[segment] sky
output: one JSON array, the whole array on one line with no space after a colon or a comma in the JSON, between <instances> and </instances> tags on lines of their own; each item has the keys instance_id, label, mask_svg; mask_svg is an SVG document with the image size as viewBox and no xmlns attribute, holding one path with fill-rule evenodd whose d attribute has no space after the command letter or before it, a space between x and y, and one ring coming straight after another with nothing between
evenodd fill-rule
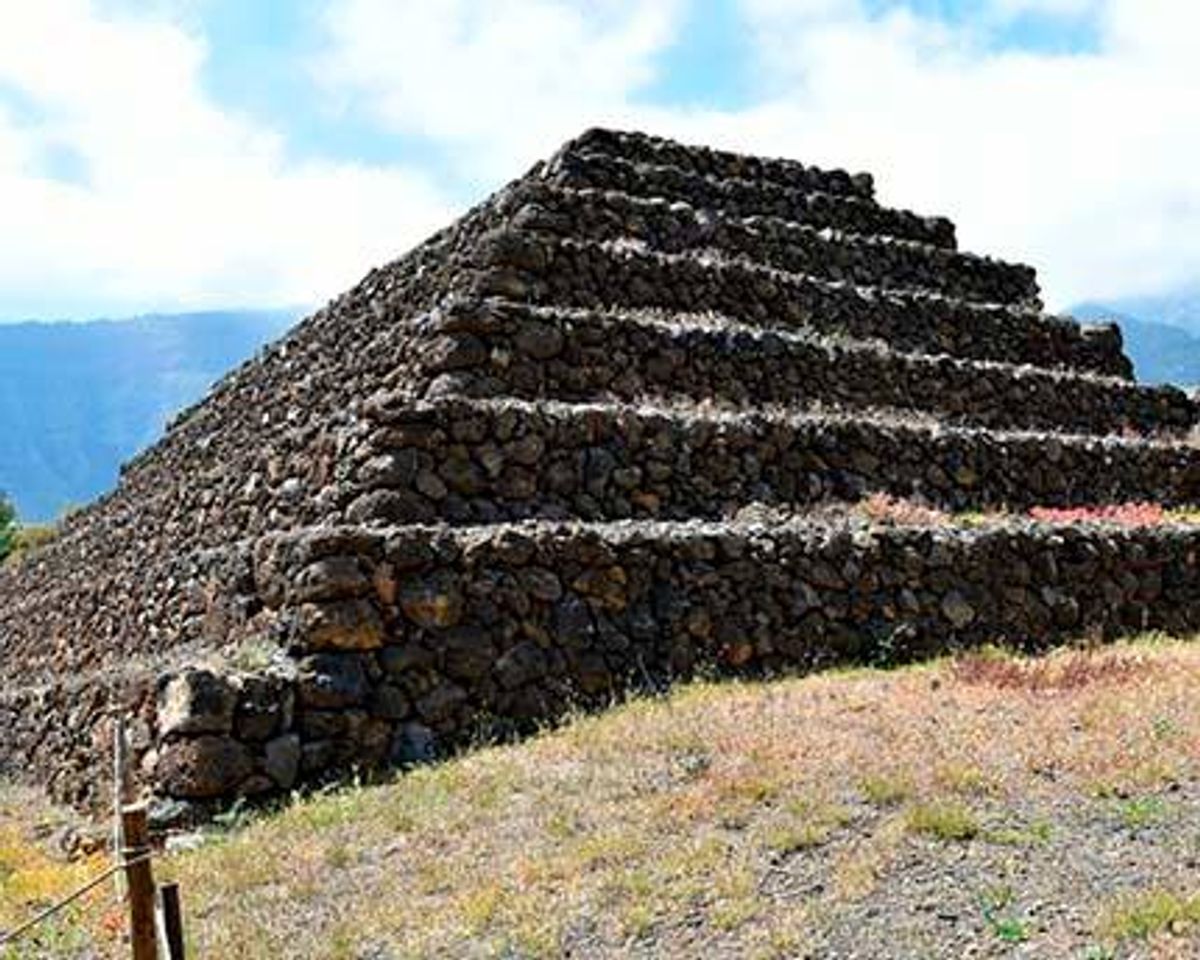
<instances>
[{"instance_id":1,"label":"sky","mask_svg":"<svg viewBox=\"0 0 1200 960\"><path fill-rule=\"evenodd\" d=\"M1183 0L258 0L0 0L0 322L214 308L321 303L412 246L590 125L632 127L695 142L873 173L882 202L954 218L962 248L1037 265L1049 305L1167 293L1200 283L1200 5Z\"/></svg>"}]
</instances>

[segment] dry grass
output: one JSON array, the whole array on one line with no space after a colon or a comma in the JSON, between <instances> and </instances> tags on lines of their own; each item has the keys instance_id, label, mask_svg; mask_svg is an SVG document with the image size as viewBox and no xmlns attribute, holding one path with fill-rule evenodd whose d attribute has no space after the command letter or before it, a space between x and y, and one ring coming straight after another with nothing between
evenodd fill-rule
<instances>
[{"instance_id":1,"label":"dry grass","mask_svg":"<svg viewBox=\"0 0 1200 960\"><path fill-rule=\"evenodd\" d=\"M610 955L792 957L856 906L888 890L904 860L979 845L1021 856L1070 830L1072 825L1003 813L1071 803L1128 830L1159 823L1172 809L1161 797L1176 784L1195 781L1200 755L1200 646L1154 641L1025 661L994 654L896 671L850 671L764 684L695 684L664 699L632 702L602 716L584 717L524 744L488 749L400 777L392 784L309 797L191 852L171 855L157 869L182 883L195 955L207 958L316 957L541 957ZM1099 952L1134 937L1190 937L1195 903L1184 890L1166 900L1087 904ZM36 894L24 890L38 870L20 866L20 884L5 876L4 820L0 817L0 924L12 921L40 899L63 889L73 868L57 867ZM991 933L1001 940L1034 936L1018 916L986 900ZM94 910L77 920L95 933Z\"/></svg>"},{"instance_id":2,"label":"dry grass","mask_svg":"<svg viewBox=\"0 0 1200 960\"><path fill-rule=\"evenodd\" d=\"M17 564L40 548L56 539L58 535L58 526L54 524L44 525L24 525L17 527L13 535L9 553L1 560L0 564Z\"/></svg>"},{"instance_id":3,"label":"dry grass","mask_svg":"<svg viewBox=\"0 0 1200 960\"><path fill-rule=\"evenodd\" d=\"M1184 933L1200 923L1200 895L1185 896L1173 891L1152 889L1131 897L1121 897L1106 906L1100 923L1111 939L1149 939L1165 933Z\"/></svg>"},{"instance_id":4,"label":"dry grass","mask_svg":"<svg viewBox=\"0 0 1200 960\"><path fill-rule=\"evenodd\" d=\"M1035 694L1050 695L1106 684L1126 684L1160 666L1141 650L1124 651L1114 650L1099 651L1093 648L1064 651L1052 657L1020 659L1009 656L1005 651L989 648L964 654L953 661L951 667L955 681L966 686L986 686Z\"/></svg>"},{"instance_id":5,"label":"dry grass","mask_svg":"<svg viewBox=\"0 0 1200 960\"><path fill-rule=\"evenodd\" d=\"M106 868L105 858L99 854L68 860L50 853L56 838L69 819L63 812L47 808L44 802L28 791L6 786L0 788L0 932L11 929L34 912L64 897ZM86 898L55 921L40 929L36 938L7 950L0 946L0 956L3 960L73 954L97 941L102 948L113 945L118 934L121 914L111 896L112 887L107 887Z\"/></svg>"},{"instance_id":6,"label":"dry grass","mask_svg":"<svg viewBox=\"0 0 1200 960\"><path fill-rule=\"evenodd\" d=\"M957 841L974 839L980 832L980 826L977 818L968 805L960 802L940 800L915 804L908 811L906 821L908 830L916 834L924 834L940 840Z\"/></svg>"},{"instance_id":7,"label":"dry grass","mask_svg":"<svg viewBox=\"0 0 1200 960\"><path fill-rule=\"evenodd\" d=\"M944 511L910 499L896 497L880 491L870 495L858 504L858 509L869 519L878 523L892 524L904 526L943 527L952 524L952 516Z\"/></svg>"}]
</instances>

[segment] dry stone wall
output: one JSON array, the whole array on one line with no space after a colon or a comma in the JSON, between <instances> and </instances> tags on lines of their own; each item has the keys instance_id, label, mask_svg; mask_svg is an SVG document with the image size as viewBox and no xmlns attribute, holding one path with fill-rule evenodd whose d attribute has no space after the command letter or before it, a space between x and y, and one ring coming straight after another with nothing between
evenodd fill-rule
<instances>
[{"instance_id":1,"label":"dry stone wall","mask_svg":"<svg viewBox=\"0 0 1200 960\"><path fill-rule=\"evenodd\" d=\"M511 191L505 190L394 264L376 271L218 384L204 402L176 417L163 439L124 467L118 489L65 520L55 541L18 566L1 570L0 687L13 687L34 666L50 663L70 669L189 646L216 634L207 624L212 609L219 609L231 574L224 568L227 545L267 532L337 520L337 507L328 501L335 468L364 400L385 384L401 380L418 390L423 380L411 333L413 324L463 272L458 264L480 237L504 222Z\"/></svg>"},{"instance_id":2,"label":"dry stone wall","mask_svg":"<svg viewBox=\"0 0 1200 960\"><path fill-rule=\"evenodd\" d=\"M702 257L665 254L625 246L573 240L551 240L534 233L508 229L486 237L479 252L481 270L474 274L475 286L464 288L465 293L588 308L647 308L683 312L716 311L750 324L803 328L865 340L878 339L900 350L930 354L949 354L970 359L1005 361L1131 378L1133 367L1121 351L1121 336L1115 327L1086 328L1067 320L1009 307L946 298L935 294L864 288L785 272L712 254Z\"/></svg>"},{"instance_id":3,"label":"dry stone wall","mask_svg":"<svg viewBox=\"0 0 1200 960\"><path fill-rule=\"evenodd\" d=\"M404 763L426 758L478 736L517 733L571 708L603 704L630 688L688 677L699 671L747 674L854 662L897 663L984 643L1007 642L1034 649L1065 633L1113 636L1151 628L1186 633L1200 628L1200 533L1193 529L1055 528L1025 523L973 531L789 523L738 527L705 524L529 525L481 528L322 529L273 540L259 549L258 587L298 660L291 687L275 686L267 716L250 734L234 709L242 679L184 672L168 680L160 697L161 744L156 760L176 796L202 801L237 790L245 794L348 765ZM184 701L204 701L200 708L178 709Z\"/></svg>"},{"instance_id":4,"label":"dry stone wall","mask_svg":"<svg viewBox=\"0 0 1200 960\"><path fill-rule=\"evenodd\" d=\"M751 502L797 508L827 500L855 500L879 491L955 509L1078 505L1149 500L1171 506L1194 502L1200 492L1200 449L1113 438L998 433L837 416L742 413L706 414L687 408L449 399L373 408L368 412L379 424L355 459L356 488L366 491L349 505L346 519L356 523L481 523L523 519L722 518Z\"/></svg>"},{"instance_id":5,"label":"dry stone wall","mask_svg":"<svg viewBox=\"0 0 1200 960\"><path fill-rule=\"evenodd\" d=\"M73 676L65 673L39 683L7 684L0 694L0 728L5 734L0 750L0 778L33 780L58 802L96 808L111 796L104 791L108 772L99 761L113 755L113 718L119 714L128 726L130 746L139 757L152 748L151 724L155 715L155 680L164 666L158 663L153 669L141 670L116 667L102 675Z\"/></svg>"},{"instance_id":6,"label":"dry stone wall","mask_svg":"<svg viewBox=\"0 0 1200 960\"><path fill-rule=\"evenodd\" d=\"M57 542L0 573L0 775L24 776L78 805L103 803L114 717L126 719L139 780L163 818L322 780L344 770L425 759L479 732L516 733L577 703L599 704L635 685L713 671L805 669L850 659L892 661L998 638L1036 647L1083 633L1195 628L1197 533L1186 527L1146 530L1014 522L982 530L870 528L844 503L879 490L949 508L1104 503L1146 498L1182 506L1197 502L1196 404L1177 390L1133 385L1118 331L1041 314L1030 268L957 253L952 223L877 205L869 176L689 147L641 135L591 130L398 261L378 269L221 383L124 470L119 488L67 521Z\"/></svg>"},{"instance_id":7,"label":"dry stone wall","mask_svg":"<svg viewBox=\"0 0 1200 960\"><path fill-rule=\"evenodd\" d=\"M758 328L715 314L678 314L648 310L605 311L538 307L501 300L461 300L443 304L419 322L425 370L435 374L430 392L482 397L556 398L581 401L600 397L627 402L670 396L747 408L785 405L802 409L882 409L932 415L943 423L1004 429L1028 429L1103 435L1182 436L1198 424L1200 406L1176 387L1136 385L1122 380L998 362L974 362L951 356L901 353L882 344L776 328Z\"/></svg>"},{"instance_id":8,"label":"dry stone wall","mask_svg":"<svg viewBox=\"0 0 1200 960\"><path fill-rule=\"evenodd\" d=\"M867 286L888 285L893 288L936 291L947 296L1040 308L1035 270L1023 265L1009 264L888 236L863 236L803 225L778 217L733 217L678 201L668 204L660 198L640 198L598 189L574 190L547 187L523 191L522 199L530 206L512 221L519 228L561 236L645 244L648 248L667 253L711 249L789 272Z\"/></svg>"},{"instance_id":9,"label":"dry stone wall","mask_svg":"<svg viewBox=\"0 0 1200 960\"><path fill-rule=\"evenodd\" d=\"M701 209L722 210L736 217L771 216L819 229L830 228L862 236L884 236L911 240L951 250L957 248L954 224L946 218L920 216L911 212L882 207L869 200L815 191L797 190L766 181L703 176L672 166L636 165L619 157L597 154L564 153L548 164L543 176L551 183L565 187L616 191L628 196L679 197Z\"/></svg>"},{"instance_id":10,"label":"dry stone wall","mask_svg":"<svg viewBox=\"0 0 1200 960\"><path fill-rule=\"evenodd\" d=\"M818 191L834 195L872 200L874 195L873 178L867 173L850 174L843 170L826 170L787 159L758 157L703 147L686 146L658 137L598 129L592 129L565 145L560 153L583 156L596 154L617 157L641 164L665 166L716 179L744 179L776 183L798 191Z\"/></svg>"}]
</instances>

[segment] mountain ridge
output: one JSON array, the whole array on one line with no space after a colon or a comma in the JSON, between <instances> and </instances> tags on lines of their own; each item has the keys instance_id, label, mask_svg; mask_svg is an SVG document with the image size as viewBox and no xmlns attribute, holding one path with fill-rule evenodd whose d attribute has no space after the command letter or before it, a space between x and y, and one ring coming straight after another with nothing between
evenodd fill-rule
<instances>
[{"instance_id":1,"label":"mountain ridge","mask_svg":"<svg viewBox=\"0 0 1200 960\"><path fill-rule=\"evenodd\" d=\"M116 482L119 466L155 440L173 416L201 397L212 384L292 326L306 311L301 306L267 309L254 308L146 314L128 318L25 320L0 324L0 442L0 490L11 496L25 522L43 522L106 491ZM1182 296L1134 301L1086 301L1068 311L1082 320L1116 320L1140 380L1147 383L1200 384L1200 336L1178 323L1147 319L1147 314L1159 301L1173 303L1171 318L1188 317ZM1200 302L1192 315L1200 318Z\"/></svg>"},{"instance_id":2,"label":"mountain ridge","mask_svg":"<svg viewBox=\"0 0 1200 960\"><path fill-rule=\"evenodd\" d=\"M49 520L69 506L92 499L114 485L119 465L158 437L170 416L201 397L212 383L292 325L302 311L299 307L274 309L210 311L64 322L25 321L0 324L0 484L27 523Z\"/></svg>"},{"instance_id":3,"label":"mountain ridge","mask_svg":"<svg viewBox=\"0 0 1200 960\"><path fill-rule=\"evenodd\" d=\"M1163 298L1105 302L1089 301L1073 306L1068 312L1082 320L1107 320L1117 322L1121 329L1127 353L1133 361L1137 378L1141 382L1187 386L1200 384L1200 297L1196 297L1189 315L1183 307L1181 298ZM1173 311L1164 314L1158 311L1155 304L1174 303ZM1189 325L1188 316L1195 318Z\"/></svg>"}]
</instances>

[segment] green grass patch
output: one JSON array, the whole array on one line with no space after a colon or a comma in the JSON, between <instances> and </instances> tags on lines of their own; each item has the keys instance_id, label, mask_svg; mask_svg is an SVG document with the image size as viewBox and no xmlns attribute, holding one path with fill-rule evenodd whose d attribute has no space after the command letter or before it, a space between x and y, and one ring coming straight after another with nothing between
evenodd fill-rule
<instances>
[{"instance_id":1,"label":"green grass patch","mask_svg":"<svg viewBox=\"0 0 1200 960\"><path fill-rule=\"evenodd\" d=\"M981 828L978 820L970 808L958 801L931 801L914 804L907 812L905 822L910 833L932 837L939 840L960 842L971 840L980 834Z\"/></svg>"},{"instance_id":2,"label":"green grass patch","mask_svg":"<svg viewBox=\"0 0 1200 960\"><path fill-rule=\"evenodd\" d=\"M1049 820L1037 819L1027 824L995 826L982 832L981 837L988 843L999 846L1024 847L1043 846L1049 842L1054 832L1053 824Z\"/></svg>"},{"instance_id":3,"label":"green grass patch","mask_svg":"<svg viewBox=\"0 0 1200 960\"><path fill-rule=\"evenodd\" d=\"M1132 798L1121 802L1118 809L1122 824L1129 829L1142 829L1160 824L1168 820L1171 814L1171 807L1161 798L1154 796Z\"/></svg>"},{"instance_id":4,"label":"green grass patch","mask_svg":"<svg viewBox=\"0 0 1200 960\"><path fill-rule=\"evenodd\" d=\"M1100 934L1114 940L1145 940L1163 933L1178 934L1200 922L1200 894L1188 896L1162 889L1153 889L1119 899L1103 912L1099 928Z\"/></svg>"},{"instance_id":5,"label":"green grass patch","mask_svg":"<svg viewBox=\"0 0 1200 960\"><path fill-rule=\"evenodd\" d=\"M864 777L859 783L859 787L865 800L874 806L883 808L898 806L910 799L913 793L913 785L910 778L904 775L888 775L882 774Z\"/></svg>"}]
</instances>

